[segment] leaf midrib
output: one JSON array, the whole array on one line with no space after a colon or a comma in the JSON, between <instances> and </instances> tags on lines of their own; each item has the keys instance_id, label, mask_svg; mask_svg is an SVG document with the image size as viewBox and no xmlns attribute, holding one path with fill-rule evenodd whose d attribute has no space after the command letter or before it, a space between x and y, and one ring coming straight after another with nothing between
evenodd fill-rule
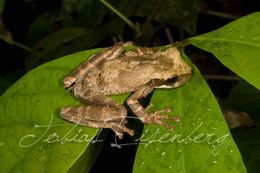
<instances>
[{"instance_id":1,"label":"leaf midrib","mask_svg":"<svg viewBox=\"0 0 260 173\"><path fill-rule=\"evenodd\" d=\"M202 36L198 37L191 38L188 40L200 40L204 41L206 40L210 40L210 42L219 42L217 43L221 44L221 40L223 42L230 42L239 44L251 46L260 48L260 44L253 44L250 42L238 40L231 39L221 38L217 38L201 37ZM195 44L196 46L196 43Z\"/></svg>"}]
</instances>

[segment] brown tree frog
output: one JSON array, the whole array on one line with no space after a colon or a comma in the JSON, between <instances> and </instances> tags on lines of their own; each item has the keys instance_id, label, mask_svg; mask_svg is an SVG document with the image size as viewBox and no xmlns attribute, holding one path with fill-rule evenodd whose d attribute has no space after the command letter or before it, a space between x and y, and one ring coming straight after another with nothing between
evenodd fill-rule
<instances>
[{"instance_id":1,"label":"brown tree frog","mask_svg":"<svg viewBox=\"0 0 260 173\"><path fill-rule=\"evenodd\" d=\"M129 92L134 92L127 100L127 104L143 123L151 124L156 123L171 129L174 127L165 122L168 118L177 121L177 119L165 115L161 115L162 111L167 113L168 109L160 110L149 114L139 103L138 99L146 96L153 91L154 88L176 88L188 82L192 75L192 69L181 57L179 50L175 47L170 47L163 51L156 50L152 48L139 48L129 51L124 51L124 47L130 43L118 43L113 46L106 48L92 56L79 67L71 74L65 78L63 82L65 87L71 90L75 96L84 104L76 107L65 107L61 108L60 115L66 120L86 126L96 128L109 128L113 130L119 138L122 138L124 132L134 136L134 131L125 126L127 113L126 108L109 97L109 95L117 95Z\"/></svg>"}]
</instances>

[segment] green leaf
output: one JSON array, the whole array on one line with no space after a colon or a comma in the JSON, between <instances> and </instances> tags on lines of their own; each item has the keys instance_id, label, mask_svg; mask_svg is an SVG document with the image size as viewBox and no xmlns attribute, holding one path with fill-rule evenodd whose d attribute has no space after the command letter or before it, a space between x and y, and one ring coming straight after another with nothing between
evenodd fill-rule
<instances>
[{"instance_id":1,"label":"green leaf","mask_svg":"<svg viewBox=\"0 0 260 173\"><path fill-rule=\"evenodd\" d=\"M1 96L0 101L0 170L5 173L12 172L38 172L66 172L87 148L91 145L90 141L97 133L98 129L88 128L82 126L78 126L63 120L59 115L59 109L63 106L76 105L80 104L69 92L64 89L61 83L63 78L83 61L97 50L89 50L70 55L43 65L31 71L13 85ZM94 145L92 151L87 153L89 161L83 164L89 164L85 166L91 167L97 152Z\"/></svg>"},{"instance_id":2,"label":"green leaf","mask_svg":"<svg viewBox=\"0 0 260 173\"><path fill-rule=\"evenodd\" d=\"M47 36L40 40L36 46L35 45L34 51L31 52L26 60L26 63L27 69L31 69L37 65L38 65L43 62L46 62L52 58L55 58L52 56L46 56L49 52L58 47L70 42L74 39L81 36L86 33L86 30L83 28L65 28L67 29L62 29L55 32Z\"/></svg>"},{"instance_id":3,"label":"green leaf","mask_svg":"<svg viewBox=\"0 0 260 173\"><path fill-rule=\"evenodd\" d=\"M55 25L54 22L56 18L55 18L57 14L57 11L53 10L49 10L40 15L35 18L27 32L25 36L25 43L31 47L33 47L40 39L48 34L50 34L51 30L52 32L54 27L53 25Z\"/></svg>"},{"instance_id":4,"label":"green leaf","mask_svg":"<svg viewBox=\"0 0 260 173\"><path fill-rule=\"evenodd\" d=\"M245 164L247 168L248 172L260 172L260 167L256 164L260 162L260 140L259 136L260 132L260 118L259 113L260 115L260 91L245 81L241 81L232 89L228 98L224 100L224 104L229 106L236 110L241 110L239 111L247 112L252 119L253 119L255 123L255 127L247 129L243 128L237 128L231 131L233 137L236 142L237 140L237 145L239 148Z\"/></svg>"},{"instance_id":5,"label":"green leaf","mask_svg":"<svg viewBox=\"0 0 260 173\"><path fill-rule=\"evenodd\" d=\"M62 29L49 35L45 37L41 40L40 41L35 48L35 50L30 53L26 60L26 67L27 69L31 69L36 66L45 62L47 62L59 57L81 50L83 50L90 47L94 45L103 38L104 34L97 31L88 30L84 28L65 28L67 29Z\"/></svg>"},{"instance_id":6,"label":"green leaf","mask_svg":"<svg viewBox=\"0 0 260 173\"><path fill-rule=\"evenodd\" d=\"M4 7L5 1L6 0L0 0L0 15L1 15Z\"/></svg>"},{"instance_id":7,"label":"green leaf","mask_svg":"<svg viewBox=\"0 0 260 173\"><path fill-rule=\"evenodd\" d=\"M230 134L217 102L211 91L197 69L193 66L194 73L190 82L184 86L174 90L156 90L152 98L151 103L155 106L151 109L154 111L167 107L172 109L173 111L170 116L178 115L180 118L180 123L175 125L176 129L172 132L167 131L165 128L153 125L145 125L142 138L136 142L140 142L136 156L134 167L134 172L170 172L174 173L185 172L191 172L195 173L206 172L216 173L221 172L227 172L238 173L246 172L244 165L239 152Z\"/></svg>"},{"instance_id":8,"label":"green leaf","mask_svg":"<svg viewBox=\"0 0 260 173\"><path fill-rule=\"evenodd\" d=\"M212 53L226 66L253 85L259 89L260 89L260 63L259 59L260 53L260 12L256 12L230 23L223 27L217 30L201 35L188 39L188 42L200 48Z\"/></svg>"},{"instance_id":9,"label":"green leaf","mask_svg":"<svg viewBox=\"0 0 260 173\"><path fill-rule=\"evenodd\" d=\"M260 90L251 85L245 81L243 80L241 80L231 91L228 98L224 100L224 104L228 105L235 109L242 110L247 111L245 110L252 111L256 114L258 114L260 111L260 107L257 105L260 105Z\"/></svg>"}]
</instances>

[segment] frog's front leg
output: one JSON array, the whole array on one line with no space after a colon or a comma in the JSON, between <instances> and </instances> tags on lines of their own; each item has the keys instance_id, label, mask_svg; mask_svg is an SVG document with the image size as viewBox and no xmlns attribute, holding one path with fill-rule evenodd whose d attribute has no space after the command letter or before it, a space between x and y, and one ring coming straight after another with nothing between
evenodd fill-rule
<instances>
[{"instance_id":1,"label":"frog's front leg","mask_svg":"<svg viewBox=\"0 0 260 173\"><path fill-rule=\"evenodd\" d=\"M127 103L132 110L139 118L143 123L149 124L156 123L160 125L164 126L170 130L173 130L173 126L166 123L165 120L173 120L176 122L180 121L179 120L179 118L175 117L170 117L165 115L161 115L161 113L168 112L170 112L170 109L164 109L148 114L145 108L143 108L140 104L138 100L139 99L146 96L153 91L152 81L142 87L134 93L127 99Z\"/></svg>"},{"instance_id":2,"label":"frog's front leg","mask_svg":"<svg viewBox=\"0 0 260 173\"><path fill-rule=\"evenodd\" d=\"M113 59L119 57L119 55L123 53L125 45L126 46L134 44L131 42L121 43L121 42L107 48L105 48L96 54L87 59L84 63L77 68L73 73L66 77L63 81L64 85L66 88L70 88L73 84L81 82L86 74L94 68L95 68L101 63L105 60Z\"/></svg>"}]
</instances>

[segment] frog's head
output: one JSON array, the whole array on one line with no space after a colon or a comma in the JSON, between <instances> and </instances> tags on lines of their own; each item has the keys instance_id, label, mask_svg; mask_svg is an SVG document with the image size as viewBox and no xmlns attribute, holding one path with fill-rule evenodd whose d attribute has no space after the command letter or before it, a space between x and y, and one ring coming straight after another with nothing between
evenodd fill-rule
<instances>
[{"instance_id":1,"label":"frog's head","mask_svg":"<svg viewBox=\"0 0 260 173\"><path fill-rule=\"evenodd\" d=\"M168 58L168 67L171 70L167 69L167 74L165 71L164 74L163 81L162 78L156 87L157 88L175 88L181 86L186 83L191 79L192 74L192 70L191 66L186 63L182 58L178 49L174 47L171 47L164 51L165 55L164 56Z\"/></svg>"}]
</instances>

